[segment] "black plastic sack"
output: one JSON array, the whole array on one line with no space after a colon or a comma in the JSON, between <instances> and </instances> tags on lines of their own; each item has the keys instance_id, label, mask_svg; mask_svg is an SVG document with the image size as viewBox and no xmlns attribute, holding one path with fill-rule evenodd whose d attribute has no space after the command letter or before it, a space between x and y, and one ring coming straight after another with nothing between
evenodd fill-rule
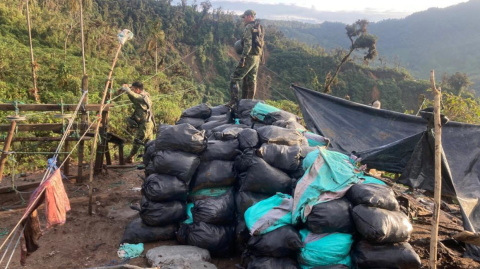
<instances>
[{"instance_id":1,"label":"black plastic sack","mask_svg":"<svg viewBox=\"0 0 480 269\"><path fill-rule=\"evenodd\" d=\"M285 173L278 169L273 167L268 164L262 159L258 157L254 157L252 164L248 169L248 171L240 174L239 177L239 184L240 186L239 191L247 191L274 195L278 192L289 194L291 193L292 183L292 179Z\"/></svg>"},{"instance_id":2,"label":"black plastic sack","mask_svg":"<svg viewBox=\"0 0 480 269\"><path fill-rule=\"evenodd\" d=\"M408 217L402 212L398 211L391 211L379 208L369 207L362 205L358 205L353 208L352 212L352 216L358 231L365 239L371 242L382 243L394 243L407 241L409 238L413 228L409 221Z\"/></svg>"},{"instance_id":3,"label":"black plastic sack","mask_svg":"<svg viewBox=\"0 0 480 269\"><path fill-rule=\"evenodd\" d=\"M234 198L233 189L224 194L216 197L212 197L208 199L198 200L194 202L194 206L192 210L193 221L198 223L199 222L204 222L210 224L222 225L226 224L230 224L234 222L235 218L235 203Z\"/></svg>"},{"instance_id":4,"label":"black plastic sack","mask_svg":"<svg viewBox=\"0 0 480 269\"><path fill-rule=\"evenodd\" d=\"M230 123L227 121L210 121L205 123L200 126L200 129L203 130L207 131L207 136L209 135L208 131L220 126Z\"/></svg>"},{"instance_id":5,"label":"black plastic sack","mask_svg":"<svg viewBox=\"0 0 480 269\"><path fill-rule=\"evenodd\" d=\"M212 116L205 121L207 122L220 121L224 121L229 122L230 120L230 115L226 114L221 115L213 116Z\"/></svg>"},{"instance_id":6,"label":"black plastic sack","mask_svg":"<svg viewBox=\"0 0 480 269\"><path fill-rule=\"evenodd\" d=\"M213 160L215 161L202 162L199 166L193 182L192 181L191 187L192 191L196 191L201 189L210 188L222 187L226 187L234 185L236 178L234 168L234 162L218 160Z\"/></svg>"},{"instance_id":7,"label":"black plastic sack","mask_svg":"<svg viewBox=\"0 0 480 269\"><path fill-rule=\"evenodd\" d=\"M337 232L340 233L355 233L355 225L352 218L351 213L352 206L350 202L345 198L334 200L318 204L313 207L311 212L307 218L306 224L309 230L316 234L331 233Z\"/></svg>"},{"instance_id":8,"label":"black plastic sack","mask_svg":"<svg viewBox=\"0 0 480 269\"><path fill-rule=\"evenodd\" d=\"M220 105L211 108L211 116L216 116L220 115L229 114L231 113L231 108L225 105Z\"/></svg>"},{"instance_id":9,"label":"black plastic sack","mask_svg":"<svg viewBox=\"0 0 480 269\"><path fill-rule=\"evenodd\" d=\"M317 147L311 147L307 145L303 145L302 147L301 145L301 157L304 158L311 152L316 150L319 148Z\"/></svg>"},{"instance_id":10,"label":"black plastic sack","mask_svg":"<svg viewBox=\"0 0 480 269\"><path fill-rule=\"evenodd\" d=\"M270 144L263 144L257 151L257 155L263 159L269 164L273 166L286 172L293 172L298 169L298 168L301 163L301 146L289 146Z\"/></svg>"},{"instance_id":11,"label":"black plastic sack","mask_svg":"<svg viewBox=\"0 0 480 269\"><path fill-rule=\"evenodd\" d=\"M263 126L265 127L258 128L257 131L261 142L264 143L293 146L296 145L300 146L305 143L305 139L303 135L299 131L295 130L282 128L277 126Z\"/></svg>"},{"instance_id":12,"label":"black plastic sack","mask_svg":"<svg viewBox=\"0 0 480 269\"><path fill-rule=\"evenodd\" d=\"M173 176L162 174L152 174L147 177L144 182L142 186L142 192L146 198L150 200L150 201L161 202L172 200L179 200L186 201L188 189L188 187L185 182L182 181Z\"/></svg>"},{"instance_id":13,"label":"black plastic sack","mask_svg":"<svg viewBox=\"0 0 480 269\"><path fill-rule=\"evenodd\" d=\"M239 144L238 140L223 141L217 140L213 140L208 142L206 150L202 153L201 157L202 161L223 160L229 161L233 161L238 154L240 154L239 149L238 151Z\"/></svg>"},{"instance_id":14,"label":"black plastic sack","mask_svg":"<svg viewBox=\"0 0 480 269\"><path fill-rule=\"evenodd\" d=\"M286 121L291 121L298 122L299 118L295 115L291 113L286 111L281 110L279 111L271 112L266 115L263 121L265 124L269 124L270 125L277 121L283 120Z\"/></svg>"},{"instance_id":15,"label":"black plastic sack","mask_svg":"<svg viewBox=\"0 0 480 269\"><path fill-rule=\"evenodd\" d=\"M249 116L245 116L247 117L243 117L239 118L239 122L242 124L249 126L253 126L254 122L252 118Z\"/></svg>"},{"instance_id":16,"label":"black plastic sack","mask_svg":"<svg viewBox=\"0 0 480 269\"><path fill-rule=\"evenodd\" d=\"M263 256L279 258L286 257L294 257L296 253L302 246L302 241L299 233L294 227L290 225L286 225L263 235L253 236L248 240L247 247L250 252L257 256Z\"/></svg>"},{"instance_id":17,"label":"black plastic sack","mask_svg":"<svg viewBox=\"0 0 480 269\"><path fill-rule=\"evenodd\" d=\"M175 125L164 124L160 124L157 132L157 137L164 131L169 128Z\"/></svg>"},{"instance_id":18,"label":"black plastic sack","mask_svg":"<svg viewBox=\"0 0 480 269\"><path fill-rule=\"evenodd\" d=\"M421 261L419 257L415 252L411 245L405 242L404 243L382 244L373 244L363 240L357 243L352 252L353 263L359 268L384 268L407 269L418 269L422 267Z\"/></svg>"},{"instance_id":19,"label":"black plastic sack","mask_svg":"<svg viewBox=\"0 0 480 269\"><path fill-rule=\"evenodd\" d=\"M239 99L238 105L236 110L237 118L239 114L243 114L248 111L248 115L258 102L263 103L265 102L261 100L249 99L241 99L240 101Z\"/></svg>"},{"instance_id":20,"label":"black plastic sack","mask_svg":"<svg viewBox=\"0 0 480 269\"><path fill-rule=\"evenodd\" d=\"M137 218L129 223L126 227L125 231L120 243L127 243L131 244L146 243L172 239L175 238L177 227L176 225L169 225L161 227L155 227L144 224L141 218Z\"/></svg>"},{"instance_id":21,"label":"black plastic sack","mask_svg":"<svg viewBox=\"0 0 480 269\"><path fill-rule=\"evenodd\" d=\"M252 129L257 130L260 128L267 126L270 126L260 122L254 122L252 126Z\"/></svg>"},{"instance_id":22,"label":"black plastic sack","mask_svg":"<svg viewBox=\"0 0 480 269\"><path fill-rule=\"evenodd\" d=\"M271 195L259 193L247 192L242 192L240 191L235 194L235 205L237 213L237 214L243 218L245 212L248 208L261 201L269 198Z\"/></svg>"},{"instance_id":23,"label":"black plastic sack","mask_svg":"<svg viewBox=\"0 0 480 269\"><path fill-rule=\"evenodd\" d=\"M188 123L184 123L167 128L159 132L157 136L155 145L157 151L162 150L177 150L192 153L199 153L203 151L206 147L207 141L205 137L205 132L200 131Z\"/></svg>"},{"instance_id":24,"label":"black plastic sack","mask_svg":"<svg viewBox=\"0 0 480 269\"><path fill-rule=\"evenodd\" d=\"M193 176L196 170L200 163L200 159L197 155L180 151L165 150L167 151L160 151L156 152L153 161L155 167L155 171L159 174L165 174L175 176L179 179L188 184Z\"/></svg>"},{"instance_id":25,"label":"black plastic sack","mask_svg":"<svg viewBox=\"0 0 480 269\"><path fill-rule=\"evenodd\" d=\"M155 140L152 140L147 143L145 147L145 152L142 157L143 159L143 163L146 167L152 161L155 151L156 151L155 146Z\"/></svg>"},{"instance_id":26,"label":"black plastic sack","mask_svg":"<svg viewBox=\"0 0 480 269\"><path fill-rule=\"evenodd\" d=\"M393 190L389 186L376 184L356 184L352 186L346 194L346 196L351 202L354 206L362 204L368 206L381 208L389 210L395 211L399 210L399 205L395 197Z\"/></svg>"},{"instance_id":27,"label":"black plastic sack","mask_svg":"<svg viewBox=\"0 0 480 269\"><path fill-rule=\"evenodd\" d=\"M145 145L145 150L151 147L151 146L155 146L155 140L152 140L148 141Z\"/></svg>"},{"instance_id":28,"label":"black plastic sack","mask_svg":"<svg viewBox=\"0 0 480 269\"><path fill-rule=\"evenodd\" d=\"M284 258L262 257L257 257L253 255L248 251L246 251L242 254L241 261L244 268L249 269L299 269L301 268L295 260L288 258Z\"/></svg>"},{"instance_id":29,"label":"black plastic sack","mask_svg":"<svg viewBox=\"0 0 480 269\"><path fill-rule=\"evenodd\" d=\"M187 243L189 227L190 225L183 223L182 223L179 228L177 232L176 233L176 238L178 243L182 245L186 245Z\"/></svg>"},{"instance_id":30,"label":"black plastic sack","mask_svg":"<svg viewBox=\"0 0 480 269\"><path fill-rule=\"evenodd\" d=\"M295 120L280 120L273 122L272 125L288 129L292 129L306 131L306 128Z\"/></svg>"},{"instance_id":31,"label":"black plastic sack","mask_svg":"<svg viewBox=\"0 0 480 269\"><path fill-rule=\"evenodd\" d=\"M242 151L248 148L256 148L259 144L259 139L257 131L253 129L243 129L238 135L239 147Z\"/></svg>"},{"instance_id":32,"label":"black plastic sack","mask_svg":"<svg viewBox=\"0 0 480 269\"><path fill-rule=\"evenodd\" d=\"M212 112L211 108L207 105L205 104L201 104L187 109L182 112L181 117L199 118L206 119L210 117Z\"/></svg>"},{"instance_id":33,"label":"black plastic sack","mask_svg":"<svg viewBox=\"0 0 480 269\"><path fill-rule=\"evenodd\" d=\"M247 227L245 221L242 216L237 216L237 222L236 226L235 233L236 250L241 253L242 252L247 249L247 243L251 236Z\"/></svg>"},{"instance_id":34,"label":"black plastic sack","mask_svg":"<svg viewBox=\"0 0 480 269\"><path fill-rule=\"evenodd\" d=\"M321 266L317 266L310 269L349 269L351 268L343 264L338 264L336 265L331 265Z\"/></svg>"},{"instance_id":35,"label":"black plastic sack","mask_svg":"<svg viewBox=\"0 0 480 269\"><path fill-rule=\"evenodd\" d=\"M181 117L176 123L177 125L185 123L191 124L194 127L198 129L201 125L205 123L205 120L201 118L197 118Z\"/></svg>"},{"instance_id":36,"label":"black plastic sack","mask_svg":"<svg viewBox=\"0 0 480 269\"><path fill-rule=\"evenodd\" d=\"M236 140L239 135L240 131L241 132L245 129L244 125L237 125L242 127L238 127L236 126L227 128L221 132L215 132L214 135L215 139L220 140Z\"/></svg>"},{"instance_id":37,"label":"black plastic sack","mask_svg":"<svg viewBox=\"0 0 480 269\"><path fill-rule=\"evenodd\" d=\"M230 255L234 251L235 227L233 226L221 226L209 224L202 222L198 223L195 223L189 226L187 234L187 244L190 245L195 246L209 250L213 256L218 256L222 257Z\"/></svg>"},{"instance_id":38,"label":"black plastic sack","mask_svg":"<svg viewBox=\"0 0 480 269\"><path fill-rule=\"evenodd\" d=\"M299 179L304 176L305 172L305 171L302 166L302 164L300 164L297 170L293 171L294 172L289 173L289 176L293 178L298 180Z\"/></svg>"},{"instance_id":39,"label":"black plastic sack","mask_svg":"<svg viewBox=\"0 0 480 269\"><path fill-rule=\"evenodd\" d=\"M145 177L147 177L151 175L152 174L156 173L156 171L153 160L145 167Z\"/></svg>"},{"instance_id":40,"label":"black plastic sack","mask_svg":"<svg viewBox=\"0 0 480 269\"><path fill-rule=\"evenodd\" d=\"M161 203L157 202L150 201L144 197L142 197L141 204L140 216L144 223L150 226L164 226L177 223L184 220L186 217L186 206L185 202L178 201L162 202Z\"/></svg>"},{"instance_id":41,"label":"black plastic sack","mask_svg":"<svg viewBox=\"0 0 480 269\"><path fill-rule=\"evenodd\" d=\"M237 172L246 172L251 165L253 164L255 155L255 150L250 148L245 150L240 154L236 157L234 162L235 164L235 168Z\"/></svg>"}]
</instances>

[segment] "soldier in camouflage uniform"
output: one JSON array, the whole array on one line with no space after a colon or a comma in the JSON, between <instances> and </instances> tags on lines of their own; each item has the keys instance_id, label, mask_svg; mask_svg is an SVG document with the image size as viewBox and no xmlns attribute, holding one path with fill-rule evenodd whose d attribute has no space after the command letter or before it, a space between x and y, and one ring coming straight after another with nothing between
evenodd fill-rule
<instances>
[{"instance_id":1,"label":"soldier in camouflage uniform","mask_svg":"<svg viewBox=\"0 0 480 269\"><path fill-rule=\"evenodd\" d=\"M234 72L231 76L230 91L231 96L229 105L233 106L238 100L239 81L243 80L242 91L242 99L254 99L256 88L256 80L261 57L262 55L264 31L258 20L255 20L256 13L252 10L246 10L242 16L245 26L244 32L241 40L243 48L239 63Z\"/></svg>"},{"instance_id":2,"label":"soldier in camouflage uniform","mask_svg":"<svg viewBox=\"0 0 480 269\"><path fill-rule=\"evenodd\" d=\"M131 116L127 118L128 127L137 129L134 140L132 149L126 161L128 163L133 163L136 155L141 145L143 145L153 138L154 118L153 119L152 103L150 96L147 92L143 90L143 84L140 82L134 82L130 88L128 84L123 84L120 90L126 93L133 104L134 112Z\"/></svg>"}]
</instances>

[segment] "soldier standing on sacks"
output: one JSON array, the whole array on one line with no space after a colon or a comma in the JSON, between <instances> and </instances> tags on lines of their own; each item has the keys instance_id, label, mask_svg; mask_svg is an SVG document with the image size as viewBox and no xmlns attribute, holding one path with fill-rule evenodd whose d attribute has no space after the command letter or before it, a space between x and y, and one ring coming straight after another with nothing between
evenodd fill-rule
<instances>
[{"instance_id":1,"label":"soldier standing on sacks","mask_svg":"<svg viewBox=\"0 0 480 269\"><path fill-rule=\"evenodd\" d=\"M152 102L148 93L143 88L143 83L139 82L134 82L131 87L127 84L123 84L119 91L124 91L133 104L134 112L131 116L127 118L128 127L137 129L133 143L132 149L126 160L127 163L133 163L136 155L141 145L143 145L153 138L153 129L155 125L154 120L152 106Z\"/></svg>"},{"instance_id":2,"label":"soldier standing on sacks","mask_svg":"<svg viewBox=\"0 0 480 269\"><path fill-rule=\"evenodd\" d=\"M264 30L257 19L255 20L256 13L252 10L246 10L242 16L245 26L244 32L241 41L243 48L238 65L231 76L230 89L230 99L229 106L233 106L238 100L239 82L243 79L242 92L242 99L254 99L256 88L256 81L260 59L262 55L264 42Z\"/></svg>"}]
</instances>

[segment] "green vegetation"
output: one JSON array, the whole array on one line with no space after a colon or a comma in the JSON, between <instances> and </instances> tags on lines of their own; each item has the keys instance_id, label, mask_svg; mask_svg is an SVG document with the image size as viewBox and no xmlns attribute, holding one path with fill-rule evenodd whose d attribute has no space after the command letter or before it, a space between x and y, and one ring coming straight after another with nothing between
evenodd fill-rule
<instances>
[{"instance_id":1,"label":"green vegetation","mask_svg":"<svg viewBox=\"0 0 480 269\"><path fill-rule=\"evenodd\" d=\"M474 83L480 83L480 55L476 45L480 42L480 35L477 28L480 22L480 1L469 1L445 8L431 8L425 11L415 13L402 19L391 19L369 24L369 32L378 37L377 48L380 58L374 63L378 66L388 66L392 68L405 67L416 77L422 79L429 79L430 70L434 69L439 76L444 73L453 74L457 72L466 73ZM313 24L285 21L268 21L270 25L276 26L288 37L313 45L319 45L330 51L339 47L346 48L350 45L348 39L344 38L344 29L346 25L342 23L327 22L320 24ZM475 87L477 91L477 96L480 96L480 87Z\"/></svg>"}]
</instances>

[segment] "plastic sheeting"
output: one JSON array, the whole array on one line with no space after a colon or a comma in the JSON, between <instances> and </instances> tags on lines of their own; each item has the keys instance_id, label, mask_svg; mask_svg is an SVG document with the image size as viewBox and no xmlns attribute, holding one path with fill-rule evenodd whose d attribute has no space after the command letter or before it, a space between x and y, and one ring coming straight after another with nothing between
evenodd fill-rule
<instances>
[{"instance_id":1,"label":"plastic sheeting","mask_svg":"<svg viewBox=\"0 0 480 269\"><path fill-rule=\"evenodd\" d=\"M315 133L331 138L331 145L334 150L346 153L356 152L370 167L391 172L402 173L401 182L414 187L432 190L434 185L433 162L433 133L427 131L427 120L423 118L370 107L292 85L301 109L308 129ZM444 151L442 173L443 177L442 188L443 194L455 195L458 199L464 219L464 229L477 233L480 229L480 155L480 126L448 121L442 128L442 139ZM467 244L467 255L480 261L480 249Z\"/></svg>"}]
</instances>

